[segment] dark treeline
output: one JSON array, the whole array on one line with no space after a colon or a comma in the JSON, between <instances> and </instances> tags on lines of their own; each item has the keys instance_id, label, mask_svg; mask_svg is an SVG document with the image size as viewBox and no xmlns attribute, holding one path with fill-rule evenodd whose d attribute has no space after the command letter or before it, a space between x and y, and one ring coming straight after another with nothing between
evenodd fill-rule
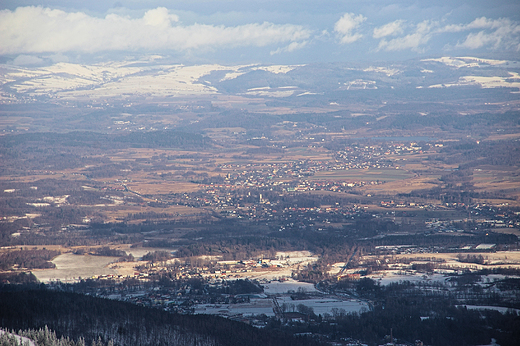
<instances>
[{"instance_id":1,"label":"dark treeline","mask_svg":"<svg viewBox=\"0 0 520 346\"><path fill-rule=\"evenodd\" d=\"M520 143L516 141L483 141L478 143L475 141L461 141L444 147L441 151L443 161L447 163L461 163L460 168L471 168L482 165L495 165L514 166L520 164Z\"/></svg>"},{"instance_id":2,"label":"dark treeline","mask_svg":"<svg viewBox=\"0 0 520 346\"><path fill-rule=\"evenodd\" d=\"M428 116L417 116L417 108L412 106L414 109L407 114L401 114L395 117L389 117L374 124L374 128L384 128L411 129L422 128L426 126L439 126L443 128L451 128L455 130L482 129L495 125L504 124L519 123L519 116L518 112L507 112L500 114L496 114L486 113L466 115L455 114L449 111L436 114L431 114Z\"/></svg>"},{"instance_id":3,"label":"dark treeline","mask_svg":"<svg viewBox=\"0 0 520 346\"><path fill-rule=\"evenodd\" d=\"M474 234L470 237L458 237L444 234L418 235L402 235L388 236L377 239L368 239L362 243L367 246L398 245L402 245L413 244L419 246L423 246L427 247L432 246L447 246L451 247L455 246L459 247L468 244L490 243L505 244L514 244L518 241L518 237L514 235L489 232L484 234L480 233Z\"/></svg>"},{"instance_id":4,"label":"dark treeline","mask_svg":"<svg viewBox=\"0 0 520 346\"><path fill-rule=\"evenodd\" d=\"M151 262L158 261L164 261L172 258L173 257L170 252L164 251L152 251L154 252L149 252L143 256L142 255L142 260L145 261L153 261Z\"/></svg>"},{"instance_id":5,"label":"dark treeline","mask_svg":"<svg viewBox=\"0 0 520 346\"><path fill-rule=\"evenodd\" d=\"M394 336L398 340L411 343L415 340L422 340L425 344L449 346L489 344L494 337L501 346L517 345L520 340L520 317L515 313L500 314L500 312L488 310L484 311L470 310L463 308L457 308L445 301L431 301L426 305L424 299L402 298L389 298L382 305L371 311L359 315L339 313L335 318L337 325L322 324L315 328L307 328L313 332L331 332L335 334L358 339L373 345L390 333L391 328Z\"/></svg>"},{"instance_id":6,"label":"dark treeline","mask_svg":"<svg viewBox=\"0 0 520 346\"><path fill-rule=\"evenodd\" d=\"M207 255L220 255L227 259L240 259L245 257L257 256L262 253L266 256L277 251L308 250L322 257L332 256L336 259L340 259L334 255L340 253L344 255L352 246L357 245L367 249L373 249L377 246L404 245L412 244L420 247L443 246L457 248L468 245L476 245L482 243L488 243L501 244L505 246L514 244L519 240L515 235L490 232L482 233L469 233L464 237L459 237L447 234L424 234L384 235L398 229L394 223L387 221L373 220L359 221L352 225L348 225L340 229L331 227L318 232L313 229L288 229L282 232L255 233L254 228L248 233L243 227L234 234L232 224L225 233L220 231L217 224L215 229L190 233L185 236L186 240L171 242L170 246L179 247L175 257L183 257ZM163 240L162 245L168 245Z\"/></svg>"},{"instance_id":7,"label":"dark treeline","mask_svg":"<svg viewBox=\"0 0 520 346\"><path fill-rule=\"evenodd\" d=\"M200 148L211 145L211 140L199 134L168 130L160 130L162 131L140 132L132 132L128 134L120 135L113 135L94 132L82 132L76 131L65 133L56 133L46 132L9 135L3 136L0 140L0 146L4 148L11 148L21 145L42 144L49 146L92 147L96 148L133 147L153 148L166 147Z\"/></svg>"},{"instance_id":8,"label":"dark treeline","mask_svg":"<svg viewBox=\"0 0 520 346\"><path fill-rule=\"evenodd\" d=\"M449 107L435 103L431 103L427 105L431 110L429 116L417 116L418 109L424 109L424 104L398 104L386 105L380 109L380 115L388 115L383 119L376 121L377 116L366 115L360 116L353 116L347 111L320 113L300 113L280 115L264 114L260 116L244 111L226 111L201 119L197 122L186 127L187 130L195 131L207 128L234 127L242 127L249 130L249 135L253 134L252 130L263 130L266 135L270 135L271 125L285 121L297 122L301 124L324 126L331 128L347 128L354 129L368 126L374 130L383 129L413 130L426 127L440 127L444 130L461 131L488 131L490 127L515 124L519 123L519 112L510 111L498 114L486 113L463 115L453 110L453 106ZM268 102L273 106L280 106L280 100Z\"/></svg>"},{"instance_id":9,"label":"dark treeline","mask_svg":"<svg viewBox=\"0 0 520 346\"><path fill-rule=\"evenodd\" d=\"M211 240L203 242L198 242L180 247L175 254L177 258L207 255L220 255L226 260L235 260L246 259L254 257L259 257L263 254L265 258L273 258L276 251L297 249L305 249L306 247L304 243L296 240L290 241L283 239L273 239L262 237L247 236L239 238L216 240Z\"/></svg>"},{"instance_id":10,"label":"dark treeline","mask_svg":"<svg viewBox=\"0 0 520 346\"><path fill-rule=\"evenodd\" d=\"M57 256L61 253L55 250L37 249L16 250L4 252L0 254L0 270L8 270L13 268L13 266L18 266L19 268L34 269L55 268L55 265L50 261L53 257Z\"/></svg>"},{"instance_id":11,"label":"dark treeline","mask_svg":"<svg viewBox=\"0 0 520 346\"><path fill-rule=\"evenodd\" d=\"M2 328L13 330L42 328L46 326L55 331L58 337L64 336L76 340L82 337L87 344L100 339L104 342L112 340L115 345L173 345L177 346L190 345L239 345L264 346L319 345L310 339L294 337L284 332L260 330L246 324L211 315L196 315L192 316L172 314L162 311L138 306L128 303L97 298L78 294L40 290L26 290L8 291L4 288L0 293L0 322Z\"/></svg>"},{"instance_id":12,"label":"dark treeline","mask_svg":"<svg viewBox=\"0 0 520 346\"><path fill-rule=\"evenodd\" d=\"M120 257L125 257L129 256L125 251L116 249L111 249L111 248L107 246L102 246L104 247L87 249L83 248L79 248L74 250L73 253L77 255L82 255L88 253L92 255L99 256ZM133 255L132 258L133 260Z\"/></svg>"},{"instance_id":13,"label":"dark treeline","mask_svg":"<svg viewBox=\"0 0 520 346\"><path fill-rule=\"evenodd\" d=\"M339 309L332 311L333 316L324 315L322 321L319 316L318 324L294 325L288 328L295 332L308 332L332 335L337 340L343 338L352 338L360 340L371 345L378 345L391 331L398 342L413 344L415 340L421 340L426 345L440 345L444 346L457 345L480 345L489 344L494 337L501 346L518 345L520 338L520 316L513 309L503 314L492 310L470 310L463 306L457 306L457 302L454 298L441 294L427 293L415 284L408 281L386 285L380 285L373 280L366 278L359 280L342 280L325 288L332 292L351 292L372 302L373 306L369 311L351 314Z\"/></svg>"},{"instance_id":14,"label":"dark treeline","mask_svg":"<svg viewBox=\"0 0 520 346\"><path fill-rule=\"evenodd\" d=\"M208 287L207 289L209 293L228 294L234 295L254 293L263 293L263 287L257 283L249 280L244 280L240 279L238 280L230 281L226 283L219 287Z\"/></svg>"},{"instance_id":15,"label":"dark treeline","mask_svg":"<svg viewBox=\"0 0 520 346\"><path fill-rule=\"evenodd\" d=\"M23 272L3 272L5 273L0 273L0 283L5 284L34 284L38 283L38 279L30 271L29 273Z\"/></svg>"}]
</instances>

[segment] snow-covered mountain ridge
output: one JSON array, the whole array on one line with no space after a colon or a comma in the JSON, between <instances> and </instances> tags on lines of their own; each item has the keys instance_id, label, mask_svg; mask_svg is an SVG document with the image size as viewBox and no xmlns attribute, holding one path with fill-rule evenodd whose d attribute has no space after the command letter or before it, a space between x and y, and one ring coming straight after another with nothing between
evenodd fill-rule
<instances>
[{"instance_id":1,"label":"snow-covered mountain ridge","mask_svg":"<svg viewBox=\"0 0 520 346\"><path fill-rule=\"evenodd\" d=\"M79 100L126 99L133 97L162 98L186 96L199 96L219 94L237 94L249 97L285 97L321 93L333 90L371 90L408 87L419 88L436 88L469 86L487 88L520 88L520 62L462 57L443 57L403 63L379 64L326 64L304 65L248 65L226 66L214 64L198 65L162 64L156 60L124 61L86 65L82 64L62 63L44 67L21 67L5 64L0 66L0 101L5 104L38 99Z\"/></svg>"}]
</instances>

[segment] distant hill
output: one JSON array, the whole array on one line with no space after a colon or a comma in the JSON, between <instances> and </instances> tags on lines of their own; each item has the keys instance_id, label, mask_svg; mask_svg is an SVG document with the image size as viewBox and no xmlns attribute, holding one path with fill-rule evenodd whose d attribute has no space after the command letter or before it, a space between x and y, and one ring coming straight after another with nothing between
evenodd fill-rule
<instances>
[{"instance_id":1,"label":"distant hill","mask_svg":"<svg viewBox=\"0 0 520 346\"><path fill-rule=\"evenodd\" d=\"M437 58L399 62L365 63L330 63L299 65L239 65L235 66L203 65L158 64L148 61L128 61L86 65L67 63L60 63L45 67L29 68L0 64L0 69L5 81L0 87L0 102L5 104L38 102L95 103L99 106L106 105L117 100L133 105L155 99L160 102L176 102L184 97L213 97L218 94L240 95L245 97L300 98L297 102L307 102L323 96L329 97L337 92L370 91L398 93L403 90L424 89L452 89L474 87L487 89L506 88L518 89L520 85L520 62L514 61L483 59L474 57L442 57Z\"/></svg>"}]
</instances>

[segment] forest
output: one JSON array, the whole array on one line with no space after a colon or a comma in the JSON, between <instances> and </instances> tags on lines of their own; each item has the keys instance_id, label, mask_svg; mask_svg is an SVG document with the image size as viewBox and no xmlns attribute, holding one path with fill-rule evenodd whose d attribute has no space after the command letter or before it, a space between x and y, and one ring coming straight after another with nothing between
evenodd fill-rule
<instances>
[{"instance_id":1,"label":"forest","mask_svg":"<svg viewBox=\"0 0 520 346\"><path fill-rule=\"evenodd\" d=\"M296 337L282 330L261 330L246 324L211 315L197 315L193 316L173 314L158 310L137 306L133 304L97 298L78 294L17 287L11 291L4 286L0 291L0 320L3 328L10 330L49 328L59 337L67 337L74 340L84 339L87 346L101 338L103 344L111 342L115 345L151 345L167 345L184 346L192 345L211 346L215 345L288 346L294 345L309 346L320 345L320 343L304 337Z\"/></svg>"},{"instance_id":2,"label":"forest","mask_svg":"<svg viewBox=\"0 0 520 346\"><path fill-rule=\"evenodd\" d=\"M516 346L520 338L520 316L516 310L510 309L506 313L490 310L473 310L454 304L453 298L440 294L425 294L424 289L414 283L404 282L383 286L368 278L355 281L343 280L337 283L330 282L324 289L334 292L352 292L364 299L370 299L374 305L370 310L358 313L348 313L334 308L332 314L316 315L312 309L298 303L297 309L302 316L307 316L308 323L289 323L273 318L266 318L267 325L261 329L220 317L208 315L179 315L122 302L97 298L82 294L65 292L72 290L83 291L87 286L63 286L59 291L47 289L43 286L3 286L0 292L0 320L4 328L10 330L22 330L48 328L56 333L57 337L90 343L117 345L249 345L324 345L333 340L362 340L369 345L377 345L385 341L392 329L394 341L408 345L419 339L427 345L438 346L489 344L493 338L502 346ZM226 293L238 293L254 289L249 283L237 281L235 287L239 291L226 291ZM295 292L295 302L305 302L305 292ZM299 336L309 333L315 335L312 339ZM467 280L457 284L465 285Z\"/></svg>"}]
</instances>

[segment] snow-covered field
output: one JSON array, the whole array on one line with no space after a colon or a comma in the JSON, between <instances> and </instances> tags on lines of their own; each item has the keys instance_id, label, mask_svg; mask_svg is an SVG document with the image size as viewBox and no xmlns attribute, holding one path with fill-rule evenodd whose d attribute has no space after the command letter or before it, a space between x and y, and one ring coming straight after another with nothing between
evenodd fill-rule
<instances>
[{"instance_id":1,"label":"snow-covered field","mask_svg":"<svg viewBox=\"0 0 520 346\"><path fill-rule=\"evenodd\" d=\"M278 259L270 260L263 260L262 263L269 266L268 268L263 268L259 265L251 270L246 272L239 272L232 274L235 278L245 278L270 281L282 278L290 278L292 274L297 268L298 266L303 267L310 263L317 261L319 258L308 251L291 251L287 252L277 252L275 256ZM228 261L219 261L219 263L226 264L233 264Z\"/></svg>"},{"instance_id":2,"label":"snow-covered field","mask_svg":"<svg viewBox=\"0 0 520 346\"><path fill-rule=\"evenodd\" d=\"M422 61L426 62L428 61L435 62L439 62L444 64L448 66L459 68L478 67L482 67L488 65L496 66L505 65L509 65L515 67L519 67L520 63L517 61L495 60L493 59L485 59L473 57L440 57L442 58L423 59Z\"/></svg>"},{"instance_id":3,"label":"snow-covered field","mask_svg":"<svg viewBox=\"0 0 520 346\"><path fill-rule=\"evenodd\" d=\"M286 304L287 311L297 311L297 306L301 304L313 309L315 314L328 314L332 315L336 312L353 313L368 310L368 306L365 302L357 300L342 300L331 297L315 298L303 300L292 300L289 295L277 298L279 306ZM268 316L274 316L273 309L274 305L271 298L264 298L262 299L251 299L250 303L238 304L200 304L196 306L195 313L204 314L211 314L227 316L231 316L240 314L246 316L264 314Z\"/></svg>"},{"instance_id":4,"label":"snow-covered field","mask_svg":"<svg viewBox=\"0 0 520 346\"><path fill-rule=\"evenodd\" d=\"M240 314L247 316L248 315L257 315L264 314L268 316L274 316L273 307L273 303L271 299L267 298L261 299L251 299L250 303L238 304L203 304L197 305L195 309L195 313L202 314L213 314L217 315L230 316Z\"/></svg>"},{"instance_id":5,"label":"snow-covered field","mask_svg":"<svg viewBox=\"0 0 520 346\"><path fill-rule=\"evenodd\" d=\"M405 274L401 274L397 271L386 271L384 272L370 275L368 277L378 282L382 285L387 285L391 283L397 283L401 281L420 282L418 281L441 282L445 282L449 277L443 274L433 274L429 275L418 273Z\"/></svg>"},{"instance_id":6,"label":"snow-covered field","mask_svg":"<svg viewBox=\"0 0 520 346\"><path fill-rule=\"evenodd\" d=\"M82 255L77 255L70 253L66 253L56 257L56 258L51 261L56 265L56 269L34 270L33 273L41 282L47 283L51 281L59 280L63 282L72 282L77 281L79 277L84 278L89 278L93 276L106 275L119 275L116 270L107 268L108 264L117 260L116 257Z\"/></svg>"},{"instance_id":7,"label":"snow-covered field","mask_svg":"<svg viewBox=\"0 0 520 346\"><path fill-rule=\"evenodd\" d=\"M330 269L328 273L331 275L335 275L339 273L342 269L345 266L346 262L339 262L332 264Z\"/></svg>"},{"instance_id":8,"label":"snow-covered field","mask_svg":"<svg viewBox=\"0 0 520 346\"><path fill-rule=\"evenodd\" d=\"M477 76L473 75L460 77L457 83L442 84L438 84L429 86L429 88L438 88L460 86L469 86L473 85L482 87L483 88L498 88L502 87L513 88L520 88L520 77L517 73L513 72L509 72L510 76L509 77L489 76Z\"/></svg>"},{"instance_id":9,"label":"snow-covered field","mask_svg":"<svg viewBox=\"0 0 520 346\"><path fill-rule=\"evenodd\" d=\"M164 251L169 253L173 253L177 250L173 250L170 248L153 248L139 247L135 248L127 247L122 247L118 249L125 251L127 254L131 254L136 260L140 258L148 253L158 251Z\"/></svg>"},{"instance_id":10,"label":"snow-covered field","mask_svg":"<svg viewBox=\"0 0 520 346\"><path fill-rule=\"evenodd\" d=\"M468 309L475 310L494 310L504 314L509 311L515 311L516 313L520 313L520 309L514 309L505 307L491 306L486 306L468 305L459 305Z\"/></svg>"},{"instance_id":11,"label":"snow-covered field","mask_svg":"<svg viewBox=\"0 0 520 346\"><path fill-rule=\"evenodd\" d=\"M266 294L279 294L286 293L290 291L297 292L300 288L307 292L317 292L313 284L309 283L302 282L296 281L292 279L288 279L287 281L280 282L276 281L272 281L268 283L262 285Z\"/></svg>"},{"instance_id":12,"label":"snow-covered field","mask_svg":"<svg viewBox=\"0 0 520 346\"><path fill-rule=\"evenodd\" d=\"M391 68L381 67L374 67L372 66L370 67L362 70L365 72L374 72L383 73L390 77L391 76L395 75L401 72L400 70Z\"/></svg>"},{"instance_id":13,"label":"snow-covered field","mask_svg":"<svg viewBox=\"0 0 520 346\"><path fill-rule=\"evenodd\" d=\"M280 306L284 303L290 307L292 312L292 303L296 307L300 304L304 305L313 309L315 314L323 314L327 313L332 315L335 310L339 311L344 310L345 313L361 312L369 309L368 304L362 301L353 299L343 300L332 297L325 296L321 298L316 298L301 300L292 300L289 296L285 296L277 299Z\"/></svg>"},{"instance_id":14,"label":"snow-covered field","mask_svg":"<svg viewBox=\"0 0 520 346\"><path fill-rule=\"evenodd\" d=\"M281 97L287 97L291 96L298 90L300 90L295 87L282 88L271 89L270 87L267 87L263 88L258 88L250 89L244 94L249 95L258 96Z\"/></svg>"},{"instance_id":15,"label":"snow-covered field","mask_svg":"<svg viewBox=\"0 0 520 346\"><path fill-rule=\"evenodd\" d=\"M314 255L308 251L290 251L286 252L277 252L276 257L280 259L276 260L269 261L274 265L290 265L299 264L304 265L318 260L318 257Z\"/></svg>"}]
</instances>

